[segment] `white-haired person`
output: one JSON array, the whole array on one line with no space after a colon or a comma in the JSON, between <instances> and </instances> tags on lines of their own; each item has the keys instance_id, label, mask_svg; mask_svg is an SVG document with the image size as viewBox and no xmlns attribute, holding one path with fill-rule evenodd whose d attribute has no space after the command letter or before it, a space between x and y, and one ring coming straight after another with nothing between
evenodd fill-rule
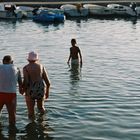
<instances>
[{"instance_id":1,"label":"white-haired person","mask_svg":"<svg viewBox=\"0 0 140 140\"><path fill-rule=\"evenodd\" d=\"M5 57L4 55L2 62L4 63L0 65L0 113L2 109L5 104L9 115L9 125L11 126L15 126L16 120L16 106L17 94L16 96L17 88L17 83L19 86L19 91L22 95L22 80L20 70L15 66L14 66L12 57L10 55L6 55Z\"/></svg>"},{"instance_id":2,"label":"white-haired person","mask_svg":"<svg viewBox=\"0 0 140 140\"><path fill-rule=\"evenodd\" d=\"M47 72L45 68L42 64L40 64L38 60L39 60L38 55L36 52L33 51L28 54L28 58L27 59L29 63L23 67L23 86L25 94L25 98L28 111L28 116L33 122L35 119L35 110L34 112L35 105L37 102L37 106L39 113L44 114L45 112L44 104L44 100L48 98L49 94L50 83Z\"/></svg>"}]
</instances>

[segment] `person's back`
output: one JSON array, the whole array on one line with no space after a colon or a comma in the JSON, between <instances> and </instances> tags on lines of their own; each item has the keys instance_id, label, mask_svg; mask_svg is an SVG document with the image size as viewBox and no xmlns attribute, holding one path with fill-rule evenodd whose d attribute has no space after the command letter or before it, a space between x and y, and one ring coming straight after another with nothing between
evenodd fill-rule
<instances>
[{"instance_id":1,"label":"person's back","mask_svg":"<svg viewBox=\"0 0 140 140\"><path fill-rule=\"evenodd\" d=\"M30 80L35 81L40 81L38 80L42 79L42 72L43 68L41 64L35 63L30 63L24 67L25 71L27 71L28 75L30 76Z\"/></svg>"},{"instance_id":2,"label":"person's back","mask_svg":"<svg viewBox=\"0 0 140 140\"><path fill-rule=\"evenodd\" d=\"M78 56L79 51L80 53L79 47L75 46L74 46L70 48L70 51L72 59L79 59Z\"/></svg>"},{"instance_id":3,"label":"person's back","mask_svg":"<svg viewBox=\"0 0 140 140\"><path fill-rule=\"evenodd\" d=\"M80 49L77 45L76 47L76 39L71 39L71 43L72 47L70 49L70 54L67 62L69 66L69 62L71 59L71 66L74 65L79 65L79 60L80 62L80 66L82 67L82 57ZM79 59L80 57L80 60Z\"/></svg>"},{"instance_id":4,"label":"person's back","mask_svg":"<svg viewBox=\"0 0 140 140\"><path fill-rule=\"evenodd\" d=\"M16 88L18 76L19 72L17 68L12 64L3 64L5 65L0 65L0 92L11 93L16 93Z\"/></svg>"}]
</instances>

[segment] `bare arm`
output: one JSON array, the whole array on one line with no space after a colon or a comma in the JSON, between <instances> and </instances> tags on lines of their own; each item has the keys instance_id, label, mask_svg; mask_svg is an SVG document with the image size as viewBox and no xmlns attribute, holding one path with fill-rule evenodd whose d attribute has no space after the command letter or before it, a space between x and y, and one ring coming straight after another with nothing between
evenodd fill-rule
<instances>
[{"instance_id":1,"label":"bare arm","mask_svg":"<svg viewBox=\"0 0 140 140\"><path fill-rule=\"evenodd\" d=\"M80 62L81 68L83 63L82 59L82 55L80 49L79 50Z\"/></svg>"},{"instance_id":2,"label":"bare arm","mask_svg":"<svg viewBox=\"0 0 140 140\"><path fill-rule=\"evenodd\" d=\"M22 89L22 79L20 69L18 67L18 80L19 90L20 94L23 94Z\"/></svg>"},{"instance_id":3,"label":"bare arm","mask_svg":"<svg viewBox=\"0 0 140 140\"><path fill-rule=\"evenodd\" d=\"M70 49L70 54L67 62L69 65L69 62L71 58L71 51Z\"/></svg>"},{"instance_id":4,"label":"bare arm","mask_svg":"<svg viewBox=\"0 0 140 140\"><path fill-rule=\"evenodd\" d=\"M43 72L42 76L44 80L46 85L47 85L46 89L45 98L47 99L49 96L50 83L46 69L43 67Z\"/></svg>"},{"instance_id":5,"label":"bare arm","mask_svg":"<svg viewBox=\"0 0 140 140\"><path fill-rule=\"evenodd\" d=\"M28 74L25 66L23 69L23 84L22 82L23 93L23 95L25 91L26 93L26 90L29 84L29 81Z\"/></svg>"}]
</instances>

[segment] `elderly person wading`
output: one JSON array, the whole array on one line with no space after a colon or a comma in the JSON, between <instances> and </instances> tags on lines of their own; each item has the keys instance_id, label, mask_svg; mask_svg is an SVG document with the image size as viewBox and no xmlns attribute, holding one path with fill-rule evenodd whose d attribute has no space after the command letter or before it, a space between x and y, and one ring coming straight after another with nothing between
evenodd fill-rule
<instances>
[{"instance_id":1,"label":"elderly person wading","mask_svg":"<svg viewBox=\"0 0 140 140\"><path fill-rule=\"evenodd\" d=\"M25 67L24 65L23 72L23 78L24 78L23 82L23 86L25 93L25 98L27 106L28 112L28 117L33 121L35 119L35 115L34 111L35 103L37 103L37 107L39 112L42 114L46 113L45 112L44 103L44 99L47 99L49 95L50 82L48 78L47 72L44 66L38 62L38 54L35 52L30 52L27 59L29 63Z\"/></svg>"},{"instance_id":2,"label":"elderly person wading","mask_svg":"<svg viewBox=\"0 0 140 140\"><path fill-rule=\"evenodd\" d=\"M0 113L2 109L5 104L8 112L9 118L9 125L11 126L15 126L16 120L16 106L17 94L16 96L17 90L17 82L19 86L19 92L22 93L22 83L21 74L19 68L18 68L13 64L13 60L11 56L9 55L5 55L3 59L3 64L0 65Z\"/></svg>"}]
</instances>

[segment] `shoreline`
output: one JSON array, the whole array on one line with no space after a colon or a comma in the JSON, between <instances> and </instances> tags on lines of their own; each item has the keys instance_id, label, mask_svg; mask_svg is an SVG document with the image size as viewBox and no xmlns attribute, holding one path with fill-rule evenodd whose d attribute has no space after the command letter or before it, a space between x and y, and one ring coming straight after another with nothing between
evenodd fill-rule
<instances>
[{"instance_id":1,"label":"shoreline","mask_svg":"<svg viewBox=\"0 0 140 140\"><path fill-rule=\"evenodd\" d=\"M106 6L108 4L115 3L125 5L130 5L131 2L136 2L138 6L139 4L140 6L140 0L133 0L135 1L129 0L122 0L124 1L120 0L95 0L97 1L89 0L88 1L86 0L81 1L77 0L73 1L67 0L59 1L61 0L40 0L42 1L34 0L35 1L31 0L26 0L28 1L22 0L2 0L1 3L13 3L20 6L30 6L34 7L39 6L54 7L54 8L58 7L57 8L62 5L65 4L79 4L77 3L84 4L97 4Z\"/></svg>"}]
</instances>

